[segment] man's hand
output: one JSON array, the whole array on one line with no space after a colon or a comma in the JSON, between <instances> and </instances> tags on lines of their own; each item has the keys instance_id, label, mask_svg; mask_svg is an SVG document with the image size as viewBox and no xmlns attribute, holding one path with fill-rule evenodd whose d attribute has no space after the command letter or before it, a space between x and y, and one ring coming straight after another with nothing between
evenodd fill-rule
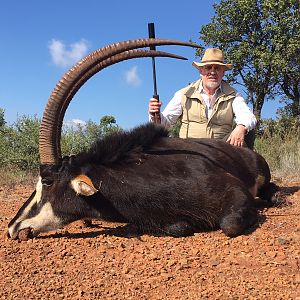
<instances>
[{"instance_id":1,"label":"man's hand","mask_svg":"<svg viewBox=\"0 0 300 300\"><path fill-rule=\"evenodd\" d=\"M237 125L236 127L231 133L229 137L226 142L228 142L232 145L236 146L241 147L244 145L244 139L247 132L247 129L242 125Z\"/></svg>"},{"instance_id":2,"label":"man's hand","mask_svg":"<svg viewBox=\"0 0 300 300\"><path fill-rule=\"evenodd\" d=\"M162 104L162 103L157 100L158 99L152 98L151 98L149 102L149 110L148 110L151 115L154 115L156 113L160 113L160 108Z\"/></svg>"}]
</instances>

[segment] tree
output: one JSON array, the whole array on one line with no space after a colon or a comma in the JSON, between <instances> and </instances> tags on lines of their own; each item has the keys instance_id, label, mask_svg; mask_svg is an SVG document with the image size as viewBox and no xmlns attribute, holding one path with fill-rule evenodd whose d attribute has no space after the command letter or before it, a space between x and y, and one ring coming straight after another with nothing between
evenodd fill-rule
<instances>
[{"instance_id":1,"label":"tree","mask_svg":"<svg viewBox=\"0 0 300 300\"><path fill-rule=\"evenodd\" d=\"M0 110L0 127L2 127L6 124L4 116L4 111L1 107Z\"/></svg>"},{"instance_id":2,"label":"tree","mask_svg":"<svg viewBox=\"0 0 300 300\"><path fill-rule=\"evenodd\" d=\"M212 18L212 22L202 27L200 31L200 37L206 45L210 45L221 48L225 53L227 60L234 63L232 74L227 78L234 83L240 84L246 88L247 101L251 103L256 117L260 119L263 105L266 100L272 100L278 94L279 84L284 92L283 86L284 80L289 80L289 75L286 71L298 63L299 68L299 61L294 60L295 52L299 47L299 25L295 24L299 22L299 0L221 0L219 4L214 5L216 15ZM287 29L290 33L286 34Z\"/></svg>"},{"instance_id":3,"label":"tree","mask_svg":"<svg viewBox=\"0 0 300 300\"><path fill-rule=\"evenodd\" d=\"M10 170L14 169L23 170L35 170L38 168L39 154L38 141L40 120L36 116L32 117L23 116L18 118L14 124L8 126L4 126L3 130L0 130L0 157L1 167Z\"/></svg>"},{"instance_id":4,"label":"tree","mask_svg":"<svg viewBox=\"0 0 300 300\"><path fill-rule=\"evenodd\" d=\"M80 124L75 127L67 127L63 128L62 139L61 147L63 155L77 154L82 151L89 149L92 144L99 139L103 138L106 136L122 129L116 124L116 119L112 116L103 116L100 120L99 124L89 120L85 125L80 125Z\"/></svg>"},{"instance_id":5,"label":"tree","mask_svg":"<svg viewBox=\"0 0 300 300\"><path fill-rule=\"evenodd\" d=\"M282 101L287 105L279 112L289 117L300 117L300 42L300 0L295 1L291 1L289 6L282 5L278 7L279 13L274 18L274 22L282 24L276 28L280 30L277 33L278 38L281 38L282 51L278 49L282 53L281 60L278 56L279 68L280 69L279 76L279 82L280 90L284 93L285 97Z\"/></svg>"},{"instance_id":6,"label":"tree","mask_svg":"<svg viewBox=\"0 0 300 300\"><path fill-rule=\"evenodd\" d=\"M112 133L116 132L120 130L120 127L116 124L116 120L115 117L107 115L105 116L103 116L100 120L100 127L102 131L102 135L105 136Z\"/></svg>"},{"instance_id":7,"label":"tree","mask_svg":"<svg viewBox=\"0 0 300 300\"><path fill-rule=\"evenodd\" d=\"M25 171L34 171L38 170L39 164L39 133L40 121L37 117L21 116L11 125L5 125L4 116L4 112L0 107L0 167L2 172ZM77 127L73 126L69 127L63 127L61 146L63 155L67 155L76 154L89 148L96 140L121 129L116 123L114 116L105 116L100 120L100 124L89 121L84 125L78 123Z\"/></svg>"}]
</instances>

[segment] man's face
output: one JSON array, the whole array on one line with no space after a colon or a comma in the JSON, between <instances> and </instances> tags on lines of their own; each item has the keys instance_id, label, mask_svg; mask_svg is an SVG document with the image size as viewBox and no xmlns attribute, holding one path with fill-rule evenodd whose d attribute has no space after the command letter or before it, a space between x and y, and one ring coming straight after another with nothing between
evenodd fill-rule
<instances>
[{"instance_id":1,"label":"man's face","mask_svg":"<svg viewBox=\"0 0 300 300\"><path fill-rule=\"evenodd\" d=\"M224 66L215 64L211 64L213 65L206 65L200 68L200 73L202 76L202 80L204 88L215 91L217 89L221 83L225 70Z\"/></svg>"}]
</instances>

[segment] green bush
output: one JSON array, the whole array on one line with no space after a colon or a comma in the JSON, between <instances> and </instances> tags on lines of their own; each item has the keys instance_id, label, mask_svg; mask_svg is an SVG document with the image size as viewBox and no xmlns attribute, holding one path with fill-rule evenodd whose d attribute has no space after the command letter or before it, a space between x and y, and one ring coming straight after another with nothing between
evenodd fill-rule
<instances>
[{"instance_id":1,"label":"green bush","mask_svg":"<svg viewBox=\"0 0 300 300\"><path fill-rule=\"evenodd\" d=\"M11 125L6 125L4 118L4 111L0 110L0 158L1 178L7 178L25 176L29 173L37 173L39 168L39 149L38 145L39 139L39 131L40 121L36 116L32 117L24 116L18 118L16 122ZM115 117L109 116L105 116L100 120L100 124L89 121L84 125L79 125L68 127L64 126L63 128L61 140L62 154L67 155L76 154L90 147L92 143L96 140L121 129L116 123Z\"/></svg>"},{"instance_id":2,"label":"green bush","mask_svg":"<svg viewBox=\"0 0 300 300\"><path fill-rule=\"evenodd\" d=\"M262 120L258 129L257 137L255 143L255 150L263 156L267 161L273 174L279 177L286 177L295 178L300 176L300 137L299 133L300 129L299 117L292 117L280 116L277 120L269 119Z\"/></svg>"},{"instance_id":3,"label":"green bush","mask_svg":"<svg viewBox=\"0 0 300 300\"><path fill-rule=\"evenodd\" d=\"M78 125L74 127L66 127L63 129L61 141L62 155L72 155L88 149L92 143L101 138L114 132L121 130L119 126L117 125L114 117L109 116L105 116L100 120L100 124L97 124L89 120L85 125Z\"/></svg>"},{"instance_id":4,"label":"green bush","mask_svg":"<svg viewBox=\"0 0 300 300\"><path fill-rule=\"evenodd\" d=\"M293 177L300 176L300 140L299 131L300 125L299 118L294 118L280 117L278 120L268 119L261 121L257 132L257 137L255 143L255 151L262 154L269 164L272 172L278 176L286 176ZM38 141L40 121L36 116L32 117L25 116L19 117L15 123L11 125L7 125L4 119L3 112L0 111L0 120L2 120L0 126L0 165L2 177L9 178L30 173L37 173L39 166L39 156ZM62 155L67 155L76 154L88 148L96 140L121 129L116 123L115 117L110 116L106 116L101 119L99 124L89 121L84 125L78 125L75 127L63 127L61 142L62 151ZM172 136L178 136L179 123L171 132Z\"/></svg>"},{"instance_id":5,"label":"green bush","mask_svg":"<svg viewBox=\"0 0 300 300\"><path fill-rule=\"evenodd\" d=\"M5 170L23 170L29 171L36 170L38 167L39 156L38 151L38 142L39 126L40 122L36 116L31 118L31 117L24 116L18 118L14 124L10 126L2 126L0 129L0 159L1 167Z\"/></svg>"}]
</instances>

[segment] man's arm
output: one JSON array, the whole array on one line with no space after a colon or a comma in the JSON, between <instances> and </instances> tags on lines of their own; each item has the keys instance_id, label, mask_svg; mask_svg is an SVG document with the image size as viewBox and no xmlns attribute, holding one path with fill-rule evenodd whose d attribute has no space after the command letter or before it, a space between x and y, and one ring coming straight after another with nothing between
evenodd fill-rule
<instances>
[{"instance_id":1,"label":"man's arm","mask_svg":"<svg viewBox=\"0 0 300 300\"><path fill-rule=\"evenodd\" d=\"M256 117L254 115L251 110L246 103L244 99L241 95L237 94L236 98L234 99L232 104L233 112L235 116L235 121L237 125L233 131L231 133L227 141L228 142L233 145L238 146L243 146L244 144L245 135L251 130L254 129L257 123Z\"/></svg>"},{"instance_id":2,"label":"man's arm","mask_svg":"<svg viewBox=\"0 0 300 300\"><path fill-rule=\"evenodd\" d=\"M182 113L181 99L181 95L180 91L179 91L174 94L174 96L167 105L166 107L160 115L161 119L161 124L168 128L173 126L181 115ZM154 121L154 113L159 113L162 105L162 103L153 98L151 98L149 102L149 107L148 111L149 115L149 121L152 122Z\"/></svg>"},{"instance_id":3,"label":"man's arm","mask_svg":"<svg viewBox=\"0 0 300 300\"><path fill-rule=\"evenodd\" d=\"M236 124L240 125L238 124L244 125L247 130L247 132L255 128L256 124L257 124L257 120L255 116L249 107L246 103L243 97L238 93L237 93L236 97L233 101L232 106Z\"/></svg>"}]
</instances>

